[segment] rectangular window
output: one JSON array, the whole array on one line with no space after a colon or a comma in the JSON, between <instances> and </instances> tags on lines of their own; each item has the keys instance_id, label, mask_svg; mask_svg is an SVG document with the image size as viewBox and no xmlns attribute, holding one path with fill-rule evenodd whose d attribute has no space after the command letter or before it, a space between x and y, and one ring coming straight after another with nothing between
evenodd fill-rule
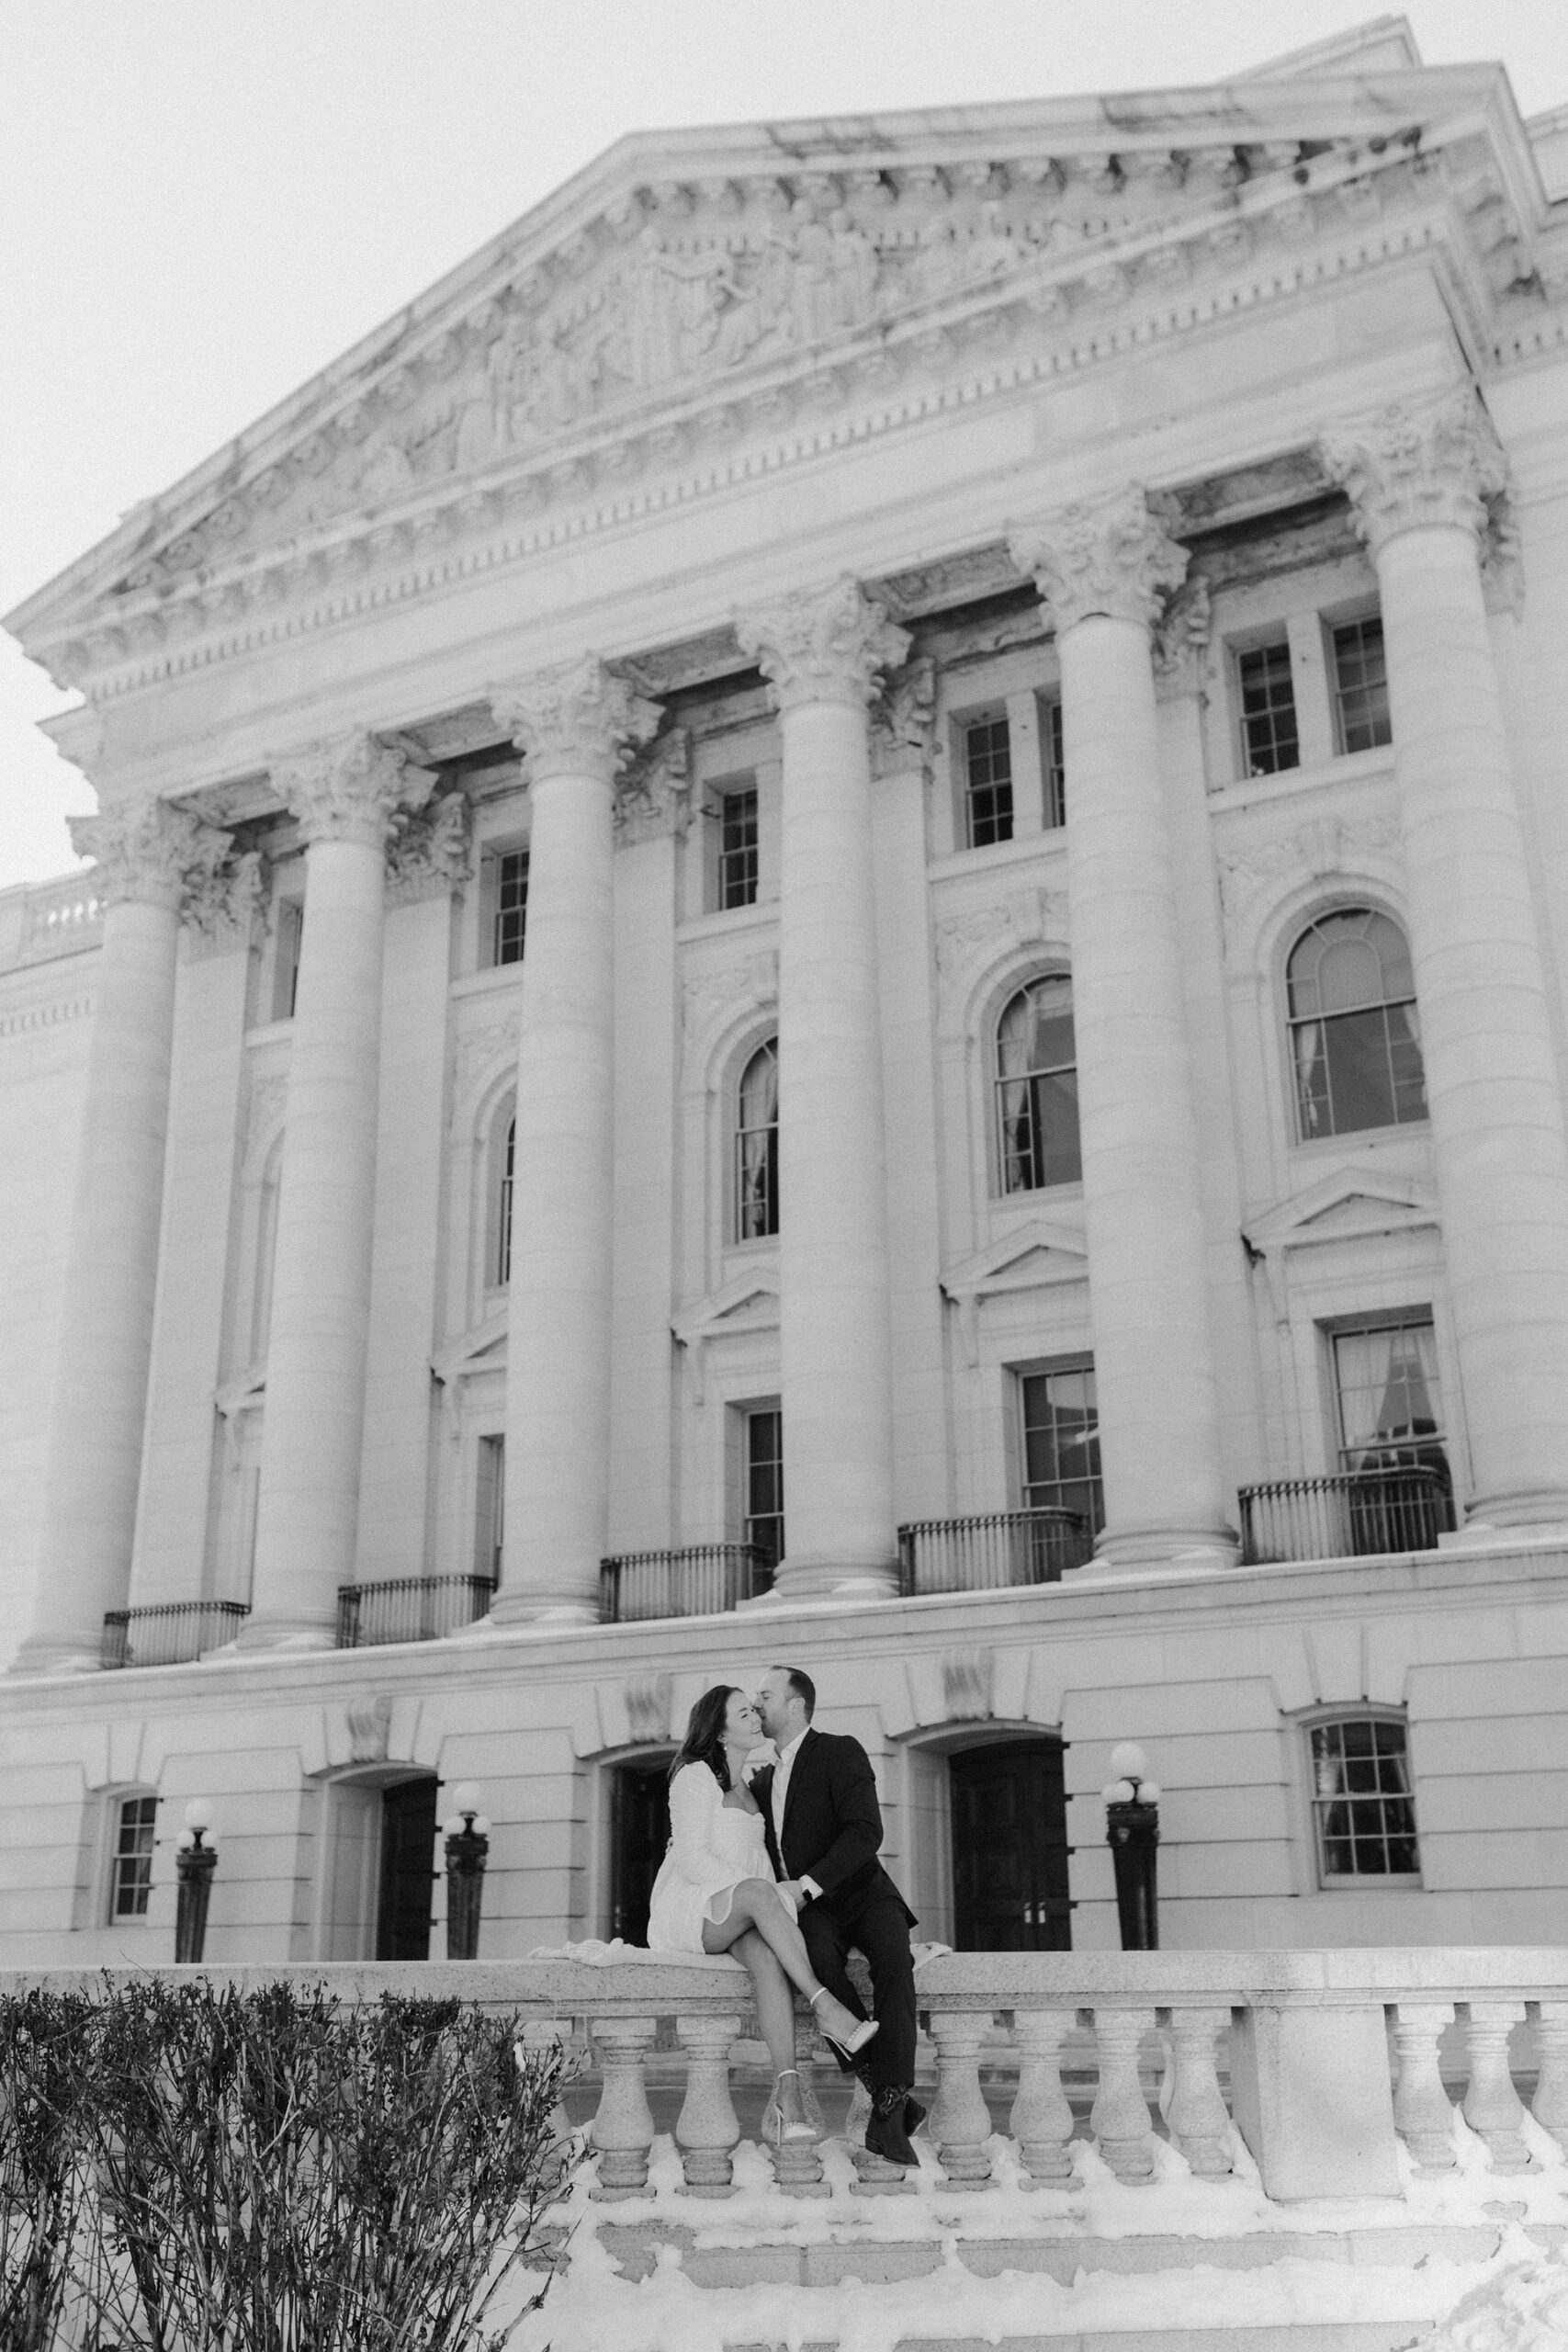
<instances>
[{"instance_id":1,"label":"rectangular window","mask_svg":"<svg viewBox=\"0 0 1568 2352\"><path fill-rule=\"evenodd\" d=\"M1022 1504L1025 1509L1050 1507L1069 1510L1082 1518L1090 1534L1098 1534L1103 1517L1095 1378L1092 1364L1081 1363L1022 1374L1019 1382L1021 1411Z\"/></svg>"},{"instance_id":2,"label":"rectangular window","mask_svg":"<svg viewBox=\"0 0 1568 2352\"><path fill-rule=\"evenodd\" d=\"M1278 642L1242 652L1237 659L1237 683L1240 699L1245 775L1255 777L1296 768L1301 763L1290 647L1282 638Z\"/></svg>"},{"instance_id":3,"label":"rectangular window","mask_svg":"<svg viewBox=\"0 0 1568 2352\"><path fill-rule=\"evenodd\" d=\"M717 878L717 905L719 911L752 906L757 900L759 867L759 796L755 786L724 792L718 812L719 838Z\"/></svg>"},{"instance_id":4,"label":"rectangular window","mask_svg":"<svg viewBox=\"0 0 1568 2352\"><path fill-rule=\"evenodd\" d=\"M502 853L495 860L495 904L492 933L492 964L497 967L518 963L524 958L529 862L529 852L521 850Z\"/></svg>"},{"instance_id":5,"label":"rectangular window","mask_svg":"<svg viewBox=\"0 0 1568 2352\"><path fill-rule=\"evenodd\" d=\"M1444 1437L1434 1329L1429 1317L1414 1315L1333 1333L1332 1347L1339 1432L1348 1551L1358 1556L1432 1549L1452 1523L1451 1483Z\"/></svg>"},{"instance_id":6,"label":"rectangular window","mask_svg":"<svg viewBox=\"0 0 1568 2352\"><path fill-rule=\"evenodd\" d=\"M1333 631L1336 723L1339 752L1347 755L1391 743L1391 732L1382 622L1375 616L1337 627Z\"/></svg>"},{"instance_id":7,"label":"rectangular window","mask_svg":"<svg viewBox=\"0 0 1568 2352\"><path fill-rule=\"evenodd\" d=\"M746 1494L745 1541L758 1550L765 1566L771 1570L784 1555L784 1538L782 1411L776 1408L749 1411L746 1417Z\"/></svg>"},{"instance_id":8,"label":"rectangular window","mask_svg":"<svg viewBox=\"0 0 1568 2352\"><path fill-rule=\"evenodd\" d=\"M1013 829L1012 786L1009 722L1005 718L971 723L964 732L967 843L974 848L1011 840Z\"/></svg>"},{"instance_id":9,"label":"rectangular window","mask_svg":"<svg viewBox=\"0 0 1568 2352\"><path fill-rule=\"evenodd\" d=\"M475 1555L475 1574L499 1587L501 1580L504 1528L504 1435L481 1436L479 1443Z\"/></svg>"},{"instance_id":10,"label":"rectangular window","mask_svg":"<svg viewBox=\"0 0 1568 2352\"><path fill-rule=\"evenodd\" d=\"M276 910L276 938L274 979L273 1020L281 1022L292 1020L295 1012L303 922L303 904L299 899L279 899Z\"/></svg>"},{"instance_id":11,"label":"rectangular window","mask_svg":"<svg viewBox=\"0 0 1568 2352\"><path fill-rule=\"evenodd\" d=\"M1420 1870L1405 1724L1392 1718L1347 1716L1312 1725L1309 1732L1314 1815L1319 1882L1325 1887L1369 1880L1416 1879Z\"/></svg>"},{"instance_id":12,"label":"rectangular window","mask_svg":"<svg viewBox=\"0 0 1568 2352\"><path fill-rule=\"evenodd\" d=\"M110 1921L142 1917L147 1913L151 1885L157 1797L140 1794L118 1803L111 1880Z\"/></svg>"},{"instance_id":13,"label":"rectangular window","mask_svg":"<svg viewBox=\"0 0 1568 2352\"><path fill-rule=\"evenodd\" d=\"M1059 829L1065 825L1065 766L1063 706L1058 696L1044 703L1043 717L1044 786L1043 824L1046 830Z\"/></svg>"}]
</instances>

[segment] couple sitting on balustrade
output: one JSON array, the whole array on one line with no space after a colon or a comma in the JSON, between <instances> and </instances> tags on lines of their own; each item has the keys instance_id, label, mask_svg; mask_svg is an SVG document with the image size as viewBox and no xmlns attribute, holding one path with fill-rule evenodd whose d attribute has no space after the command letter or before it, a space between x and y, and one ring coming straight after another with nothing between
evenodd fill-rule
<instances>
[{"instance_id":1,"label":"couple sitting on balustrade","mask_svg":"<svg viewBox=\"0 0 1568 2352\"><path fill-rule=\"evenodd\" d=\"M649 1949L671 1952L734 1952L752 1976L759 2019L776 2078L764 2129L779 2141L814 2138L796 2072L793 1986L807 1996L841 2070L856 2074L872 2099L865 2147L905 2166L918 2162L908 2138L926 2112L912 2095L917 2012L909 1931L916 1920L877 1859L883 1826L870 1760L857 1739L814 1731L815 1685L800 1669L773 1667L752 1701L734 1686L715 1686L696 1702L671 1771L671 1843L652 1892L649 1934ZM863 1952L871 1972L877 2017L869 2020L844 1964L852 1948ZM779 1759L746 1778L747 1762L764 1740L773 1741Z\"/></svg>"}]
</instances>

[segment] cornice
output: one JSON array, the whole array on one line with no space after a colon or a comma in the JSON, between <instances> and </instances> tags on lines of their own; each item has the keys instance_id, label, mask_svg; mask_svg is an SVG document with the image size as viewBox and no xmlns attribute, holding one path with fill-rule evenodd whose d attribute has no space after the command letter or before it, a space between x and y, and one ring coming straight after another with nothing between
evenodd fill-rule
<instances>
[{"instance_id":1,"label":"cornice","mask_svg":"<svg viewBox=\"0 0 1568 2352\"><path fill-rule=\"evenodd\" d=\"M1007 274L769 368L701 379L661 403L570 428L528 458L421 484L403 497L175 582L121 595L66 638L28 645L53 675L103 703L355 619L377 607L436 594L579 539L722 494L740 484L1114 361L1128 351L1200 331L1402 258L1425 254L1437 268L1474 365L1501 362L1484 314L1526 266L1517 220L1474 125L1441 158L1422 153L1415 129L1371 147L1327 153L1224 187L1213 159L1166 153L1164 168L1190 180L1196 163L1217 182L1214 206L1175 219L1160 217L1107 247L1040 256ZM1151 178L1162 166L1151 149L1140 167ZM856 175L840 165L835 191Z\"/></svg>"}]
</instances>

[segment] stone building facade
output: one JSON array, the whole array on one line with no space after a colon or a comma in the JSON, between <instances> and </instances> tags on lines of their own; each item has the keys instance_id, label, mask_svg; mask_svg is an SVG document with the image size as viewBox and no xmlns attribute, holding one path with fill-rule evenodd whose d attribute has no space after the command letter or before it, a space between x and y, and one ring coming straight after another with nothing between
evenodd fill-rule
<instances>
[{"instance_id":1,"label":"stone building facade","mask_svg":"<svg viewBox=\"0 0 1568 2352\"><path fill-rule=\"evenodd\" d=\"M669 1747L696 1691L786 1656L818 1670L824 1720L863 1736L882 1773L890 1858L931 1933L966 1944L1115 1941L1100 1795L1115 1739L1140 1738L1163 1785L1165 1936L1188 1946L1552 1939L1568 1884L1568 118L1523 124L1499 69L1425 67L1388 27L1222 88L628 139L13 614L23 645L84 700L51 729L99 791L83 875L0 899L6 1343L1 1952L22 1961L162 1952L180 1802L210 1796L222 1838L209 1950L217 1957L400 1956L423 1950L438 1780L479 1779L494 1825L485 1950L637 1928Z\"/></svg>"}]
</instances>

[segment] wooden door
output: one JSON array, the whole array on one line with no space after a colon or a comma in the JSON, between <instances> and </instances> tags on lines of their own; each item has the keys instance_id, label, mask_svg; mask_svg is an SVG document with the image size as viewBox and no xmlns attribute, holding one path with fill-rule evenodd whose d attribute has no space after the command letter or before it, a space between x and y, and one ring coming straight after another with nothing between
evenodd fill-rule
<instances>
[{"instance_id":1,"label":"wooden door","mask_svg":"<svg viewBox=\"0 0 1568 2352\"><path fill-rule=\"evenodd\" d=\"M610 1936L637 1945L646 1944L651 1890L670 1840L667 1758L616 1767L612 1778L611 1817L612 1857Z\"/></svg>"},{"instance_id":2,"label":"wooden door","mask_svg":"<svg viewBox=\"0 0 1568 2352\"><path fill-rule=\"evenodd\" d=\"M425 1961L429 1958L437 1791L434 1775L403 1781L382 1790L381 1859L376 1954L378 1961Z\"/></svg>"},{"instance_id":3,"label":"wooden door","mask_svg":"<svg viewBox=\"0 0 1568 2352\"><path fill-rule=\"evenodd\" d=\"M1062 1742L1055 1738L991 1743L949 1758L953 1866L954 1945L960 1951L1068 1950L1072 1948Z\"/></svg>"}]
</instances>

